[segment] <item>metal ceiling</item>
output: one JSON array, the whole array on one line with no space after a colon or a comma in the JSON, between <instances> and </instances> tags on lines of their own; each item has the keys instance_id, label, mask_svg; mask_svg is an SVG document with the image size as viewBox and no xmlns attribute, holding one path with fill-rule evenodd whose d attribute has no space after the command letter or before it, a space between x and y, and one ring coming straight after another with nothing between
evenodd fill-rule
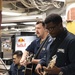
<instances>
[{"instance_id":1,"label":"metal ceiling","mask_svg":"<svg viewBox=\"0 0 75 75\"><path fill-rule=\"evenodd\" d=\"M56 13L62 14L66 8L65 6L66 2L69 3L71 2L69 1L73 2L75 0L67 0L64 2L63 2L59 0L60 1L56 0L3 0L2 5L2 11L5 12L11 12L18 13L22 14L18 16L16 15L17 16L13 15L15 16L5 15L2 14L2 23L15 23L18 25L16 26L9 26L11 27L7 26L2 27L2 33L3 35L8 34L12 35L16 33L15 32L30 31L34 31L34 25L33 24L31 25L25 25L21 23L26 22L34 22L35 21L36 22L38 20L43 20L43 18L48 14L54 12L58 12ZM37 15L41 16L39 15L43 16L41 18L37 17L31 18L32 19L28 18L30 19L25 19L25 17L36 16L36 15L39 16ZM31 26L32 28L31 29L33 30L30 30L30 28ZM46 15L42 15L45 13ZM15 29L12 29L13 28Z\"/></svg>"},{"instance_id":2,"label":"metal ceiling","mask_svg":"<svg viewBox=\"0 0 75 75\"><path fill-rule=\"evenodd\" d=\"M54 9L54 8L59 9L63 7L64 6L64 2L62 2L58 0L59 1L55 0L3 0L2 5L3 5L2 9L4 9L1 11L6 12L12 12L21 13L21 17L23 14L23 16L26 15L26 16L31 15L35 15L39 14L46 13L47 10ZM2 17L4 18L7 17L12 17L10 16L3 15Z\"/></svg>"}]
</instances>

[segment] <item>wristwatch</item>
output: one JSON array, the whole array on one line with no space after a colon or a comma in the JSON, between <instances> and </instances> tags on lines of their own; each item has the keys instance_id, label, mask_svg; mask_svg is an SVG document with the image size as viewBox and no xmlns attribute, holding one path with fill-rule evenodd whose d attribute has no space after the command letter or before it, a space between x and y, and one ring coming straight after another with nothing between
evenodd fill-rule
<instances>
[{"instance_id":1,"label":"wristwatch","mask_svg":"<svg viewBox=\"0 0 75 75\"><path fill-rule=\"evenodd\" d=\"M58 75L63 75L63 72L61 70Z\"/></svg>"}]
</instances>

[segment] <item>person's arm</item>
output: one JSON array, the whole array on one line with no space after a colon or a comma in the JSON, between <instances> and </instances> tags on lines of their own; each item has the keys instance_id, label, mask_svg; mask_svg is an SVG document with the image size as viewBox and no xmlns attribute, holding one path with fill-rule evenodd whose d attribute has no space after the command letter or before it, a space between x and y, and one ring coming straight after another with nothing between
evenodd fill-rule
<instances>
[{"instance_id":1,"label":"person's arm","mask_svg":"<svg viewBox=\"0 0 75 75\"><path fill-rule=\"evenodd\" d=\"M25 65L26 63L27 56L29 55L29 52L25 50L20 61L21 66L22 65Z\"/></svg>"},{"instance_id":2,"label":"person's arm","mask_svg":"<svg viewBox=\"0 0 75 75\"><path fill-rule=\"evenodd\" d=\"M36 46L36 40L34 40L34 42L33 40L29 46L28 46L24 52L20 61L21 66L22 65L25 65L26 63L27 55L28 57L30 53L33 53L34 55L34 50Z\"/></svg>"},{"instance_id":3,"label":"person's arm","mask_svg":"<svg viewBox=\"0 0 75 75\"><path fill-rule=\"evenodd\" d=\"M59 74L61 70L61 68L55 67L57 66L49 67L48 66L46 67L44 66L45 62L44 64L45 61L42 59L37 65L35 71L40 75L44 75L48 73L49 74ZM50 64L49 63L49 65L50 65Z\"/></svg>"},{"instance_id":4,"label":"person's arm","mask_svg":"<svg viewBox=\"0 0 75 75\"><path fill-rule=\"evenodd\" d=\"M37 64L36 69L35 67L35 72L40 75L44 75L42 73L42 67L44 67L40 64Z\"/></svg>"},{"instance_id":5,"label":"person's arm","mask_svg":"<svg viewBox=\"0 0 75 75\"><path fill-rule=\"evenodd\" d=\"M67 50L67 54L68 60L66 64L66 66L57 67L55 66L52 68L43 67L43 68L48 74L52 74L65 75L75 75L75 40L71 40L69 43ZM62 59L62 58L61 57L61 59Z\"/></svg>"},{"instance_id":6,"label":"person's arm","mask_svg":"<svg viewBox=\"0 0 75 75\"><path fill-rule=\"evenodd\" d=\"M35 69L36 72L40 75L42 75L42 69L45 64L46 66L46 57L45 57L41 59L40 59Z\"/></svg>"},{"instance_id":7,"label":"person's arm","mask_svg":"<svg viewBox=\"0 0 75 75\"><path fill-rule=\"evenodd\" d=\"M38 64L39 61L40 63L40 59L35 59L33 58L31 62L34 64Z\"/></svg>"}]
</instances>

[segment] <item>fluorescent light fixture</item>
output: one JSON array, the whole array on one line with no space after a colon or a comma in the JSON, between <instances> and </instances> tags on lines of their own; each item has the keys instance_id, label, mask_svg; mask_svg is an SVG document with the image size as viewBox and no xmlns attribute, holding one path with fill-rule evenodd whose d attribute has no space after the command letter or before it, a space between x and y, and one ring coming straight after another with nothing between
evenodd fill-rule
<instances>
[{"instance_id":1,"label":"fluorescent light fixture","mask_svg":"<svg viewBox=\"0 0 75 75\"><path fill-rule=\"evenodd\" d=\"M2 15L13 16L18 16L23 15L21 13L9 12L2 12Z\"/></svg>"},{"instance_id":2,"label":"fluorescent light fixture","mask_svg":"<svg viewBox=\"0 0 75 75\"><path fill-rule=\"evenodd\" d=\"M10 23L6 24L1 24L1 26L13 26L18 24L15 23Z\"/></svg>"},{"instance_id":3,"label":"fluorescent light fixture","mask_svg":"<svg viewBox=\"0 0 75 75\"><path fill-rule=\"evenodd\" d=\"M22 24L30 24L28 25L32 24L35 25L37 23L35 22L26 22Z\"/></svg>"},{"instance_id":4,"label":"fluorescent light fixture","mask_svg":"<svg viewBox=\"0 0 75 75\"><path fill-rule=\"evenodd\" d=\"M52 0L54 1L65 2L65 0Z\"/></svg>"},{"instance_id":5,"label":"fluorescent light fixture","mask_svg":"<svg viewBox=\"0 0 75 75\"><path fill-rule=\"evenodd\" d=\"M19 16L15 16L14 18L12 17L6 18L8 17L2 18L2 23L11 22L26 22L30 21L30 22L34 21L43 20L44 16L43 18L43 15L34 15L28 16L23 15Z\"/></svg>"}]
</instances>

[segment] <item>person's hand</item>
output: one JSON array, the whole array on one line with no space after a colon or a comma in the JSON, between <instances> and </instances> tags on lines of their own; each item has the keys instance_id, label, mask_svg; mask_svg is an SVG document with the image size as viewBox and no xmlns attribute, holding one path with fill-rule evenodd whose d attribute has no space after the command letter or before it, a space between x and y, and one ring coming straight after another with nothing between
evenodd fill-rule
<instances>
[{"instance_id":1,"label":"person's hand","mask_svg":"<svg viewBox=\"0 0 75 75\"><path fill-rule=\"evenodd\" d=\"M22 58L20 61L20 65L26 66L24 65L26 65L26 61L25 58Z\"/></svg>"},{"instance_id":2,"label":"person's hand","mask_svg":"<svg viewBox=\"0 0 75 75\"><path fill-rule=\"evenodd\" d=\"M35 69L35 72L39 74L39 75L43 75L42 71L42 67L41 64L38 64Z\"/></svg>"},{"instance_id":3,"label":"person's hand","mask_svg":"<svg viewBox=\"0 0 75 75\"><path fill-rule=\"evenodd\" d=\"M52 68L43 67L44 71L49 74L59 74L59 73L61 69L55 66Z\"/></svg>"},{"instance_id":4,"label":"person's hand","mask_svg":"<svg viewBox=\"0 0 75 75\"><path fill-rule=\"evenodd\" d=\"M20 65L21 65L25 66L31 63L31 62L28 61L27 58L23 57L22 58L20 61Z\"/></svg>"}]
</instances>

